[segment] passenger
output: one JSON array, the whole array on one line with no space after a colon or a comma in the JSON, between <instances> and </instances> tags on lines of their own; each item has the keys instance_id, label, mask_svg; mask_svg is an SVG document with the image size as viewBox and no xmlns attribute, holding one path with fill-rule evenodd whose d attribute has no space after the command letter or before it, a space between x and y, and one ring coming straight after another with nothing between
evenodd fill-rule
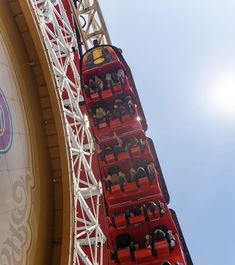
<instances>
[{"instance_id":1,"label":"passenger","mask_svg":"<svg viewBox=\"0 0 235 265\"><path fill-rule=\"evenodd\" d=\"M118 97L115 101L115 104L119 107L123 104L123 100L119 98Z\"/></svg>"},{"instance_id":2,"label":"passenger","mask_svg":"<svg viewBox=\"0 0 235 265\"><path fill-rule=\"evenodd\" d=\"M155 229L153 233L153 240L154 242L161 241L166 239L166 234L160 229Z\"/></svg>"},{"instance_id":3,"label":"passenger","mask_svg":"<svg viewBox=\"0 0 235 265\"><path fill-rule=\"evenodd\" d=\"M158 200L157 205L159 209L160 214L161 216L165 213L165 209L164 205L160 200L159 202Z\"/></svg>"},{"instance_id":4,"label":"passenger","mask_svg":"<svg viewBox=\"0 0 235 265\"><path fill-rule=\"evenodd\" d=\"M112 177L109 173L106 178L106 183L105 181L106 186L106 190L110 192L111 195L112 192L112 185L113 185L112 181Z\"/></svg>"},{"instance_id":5,"label":"passenger","mask_svg":"<svg viewBox=\"0 0 235 265\"><path fill-rule=\"evenodd\" d=\"M100 125L98 124L104 121L103 109L101 107L97 107L95 110L95 114L93 116L95 119L96 126Z\"/></svg>"},{"instance_id":6,"label":"passenger","mask_svg":"<svg viewBox=\"0 0 235 265\"><path fill-rule=\"evenodd\" d=\"M94 93L98 90L97 89L95 81L95 77L93 75L89 80L88 86L90 94Z\"/></svg>"},{"instance_id":7,"label":"passenger","mask_svg":"<svg viewBox=\"0 0 235 265\"><path fill-rule=\"evenodd\" d=\"M140 148L141 153L144 147L144 143L143 143L141 138L141 141L136 138L135 136L131 136L128 140L127 144L127 148L129 151L130 152L133 146L134 147L139 146Z\"/></svg>"},{"instance_id":8,"label":"passenger","mask_svg":"<svg viewBox=\"0 0 235 265\"><path fill-rule=\"evenodd\" d=\"M106 113L106 117L105 120L106 118L106 122L107 124L109 128L110 126L110 122L111 114L110 110L107 109Z\"/></svg>"},{"instance_id":9,"label":"passenger","mask_svg":"<svg viewBox=\"0 0 235 265\"><path fill-rule=\"evenodd\" d=\"M121 123L122 121L122 117L127 114L127 109L123 101L120 102L122 102L119 106L119 110L121 117Z\"/></svg>"},{"instance_id":10,"label":"passenger","mask_svg":"<svg viewBox=\"0 0 235 265\"><path fill-rule=\"evenodd\" d=\"M101 161L105 161L105 152L103 151L102 150L99 154Z\"/></svg>"},{"instance_id":11,"label":"passenger","mask_svg":"<svg viewBox=\"0 0 235 265\"><path fill-rule=\"evenodd\" d=\"M114 112L114 117L117 118L122 122L123 122L122 120L122 116L124 116L127 112L127 110L123 101L124 100L118 99L116 99L114 103L114 109L113 114Z\"/></svg>"},{"instance_id":12,"label":"passenger","mask_svg":"<svg viewBox=\"0 0 235 265\"><path fill-rule=\"evenodd\" d=\"M120 171L118 167L110 167L108 170L108 175L112 176L111 177L111 179L112 185L116 185L119 184L119 174L118 176L119 171Z\"/></svg>"},{"instance_id":13,"label":"passenger","mask_svg":"<svg viewBox=\"0 0 235 265\"><path fill-rule=\"evenodd\" d=\"M132 261L135 261L135 256L134 252L136 251L136 247L133 241L131 241L129 247L131 257Z\"/></svg>"},{"instance_id":14,"label":"passenger","mask_svg":"<svg viewBox=\"0 0 235 265\"><path fill-rule=\"evenodd\" d=\"M94 148L98 155L99 155L103 152L100 148L100 147L96 142L94 139L93 143L94 141ZM101 158L101 160L102 160L102 159Z\"/></svg>"},{"instance_id":15,"label":"passenger","mask_svg":"<svg viewBox=\"0 0 235 265\"><path fill-rule=\"evenodd\" d=\"M124 234L117 235L116 240L116 245L119 247L117 248L121 248L121 249L129 247L132 240L129 234L128 233L124 233Z\"/></svg>"},{"instance_id":16,"label":"passenger","mask_svg":"<svg viewBox=\"0 0 235 265\"><path fill-rule=\"evenodd\" d=\"M139 167L137 170L137 177L138 179L143 178L147 176L147 172L146 171L143 167Z\"/></svg>"},{"instance_id":17,"label":"passenger","mask_svg":"<svg viewBox=\"0 0 235 265\"><path fill-rule=\"evenodd\" d=\"M113 84L112 77L111 73L106 73L106 85L109 90L110 88L112 92L114 92L113 89Z\"/></svg>"},{"instance_id":18,"label":"passenger","mask_svg":"<svg viewBox=\"0 0 235 265\"><path fill-rule=\"evenodd\" d=\"M113 153L113 151L111 147L106 147L104 151L105 156L109 155Z\"/></svg>"},{"instance_id":19,"label":"passenger","mask_svg":"<svg viewBox=\"0 0 235 265\"><path fill-rule=\"evenodd\" d=\"M119 106L114 102L114 104L112 114L112 118L115 119L119 119L121 122L121 114L119 110Z\"/></svg>"},{"instance_id":20,"label":"passenger","mask_svg":"<svg viewBox=\"0 0 235 265\"><path fill-rule=\"evenodd\" d=\"M127 144L127 148L131 154L131 149L134 147L139 147L140 149L141 154L144 150L145 143L144 142L142 139L141 137L141 139L137 139L137 137L133 136L131 136L128 140L126 146Z\"/></svg>"},{"instance_id":21,"label":"passenger","mask_svg":"<svg viewBox=\"0 0 235 265\"><path fill-rule=\"evenodd\" d=\"M89 87L85 84L84 83L83 88L87 97L90 98L91 98Z\"/></svg>"},{"instance_id":22,"label":"passenger","mask_svg":"<svg viewBox=\"0 0 235 265\"><path fill-rule=\"evenodd\" d=\"M132 168L128 171L130 172L130 176L128 180L129 183L132 182L136 181L137 177L137 174L135 169L133 168Z\"/></svg>"},{"instance_id":23,"label":"passenger","mask_svg":"<svg viewBox=\"0 0 235 265\"><path fill-rule=\"evenodd\" d=\"M110 115L111 115L109 110L104 110L105 112L105 120L108 126L109 128L110 126Z\"/></svg>"},{"instance_id":24,"label":"passenger","mask_svg":"<svg viewBox=\"0 0 235 265\"><path fill-rule=\"evenodd\" d=\"M137 173L134 175L135 180L134 178L134 180L136 184L137 188L140 188L140 184L139 179Z\"/></svg>"},{"instance_id":25,"label":"passenger","mask_svg":"<svg viewBox=\"0 0 235 265\"><path fill-rule=\"evenodd\" d=\"M141 214L145 217L145 221L149 221L149 216L148 215L146 206L144 204L141 206L140 207Z\"/></svg>"},{"instance_id":26,"label":"passenger","mask_svg":"<svg viewBox=\"0 0 235 265\"><path fill-rule=\"evenodd\" d=\"M120 120L121 123L122 121L122 116L125 114L126 110L125 106L124 105L122 100L120 99L116 99L114 103L112 117L113 115L114 120L116 118Z\"/></svg>"},{"instance_id":27,"label":"passenger","mask_svg":"<svg viewBox=\"0 0 235 265\"><path fill-rule=\"evenodd\" d=\"M155 202L149 202L147 206L153 215L155 216L156 210L157 210L157 206Z\"/></svg>"},{"instance_id":28,"label":"passenger","mask_svg":"<svg viewBox=\"0 0 235 265\"><path fill-rule=\"evenodd\" d=\"M129 150L130 153L131 149L131 148L139 145L139 140L134 136L130 136L132 137L128 138L126 145L128 150Z\"/></svg>"},{"instance_id":29,"label":"passenger","mask_svg":"<svg viewBox=\"0 0 235 265\"><path fill-rule=\"evenodd\" d=\"M97 153L100 157L100 158L101 161L105 161L106 163L106 156L112 154L113 152L111 148L109 147L107 147L103 150L100 149L99 145L95 143L95 149Z\"/></svg>"},{"instance_id":30,"label":"passenger","mask_svg":"<svg viewBox=\"0 0 235 265\"><path fill-rule=\"evenodd\" d=\"M116 138L117 143L114 145L113 149L116 160L117 159L119 154L123 152L125 152L125 146L123 141L116 133L116 132L113 133L115 140Z\"/></svg>"},{"instance_id":31,"label":"passenger","mask_svg":"<svg viewBox=\"0 0 235 265\"><path fill-rule=\"evenodd\" d=\"M104 83L101 78L99 78L96 74L94 78L96 88L98 93L101 98L102 96L102 92L104 87Z\"/></svg>"},{"instance_id":32,"label":"passenger","mask_svg":"<svg viewBox=\"0 0 235 265\"><path fill-rule=\"evenodd\" d=\"M119 181L120 189L123 193L124 191L124 184L128 183L127 182L125 173L123 171L119 171L118 173Z\"/></svg>"},{"instance_id":33,"label":"passenger","mask_svg":"<svg viewBox=\"0 0 235 265\"><path fill-rule=\"evenodd\" d=\"M124 100L127 107L127 110L130 117L133 117L135 113L135 106L133 102L133 100L131 96L127 96Z\"/></svg>"},{"instance_id":34,"label":"passenger","mask_svg":"<svg viewBox=\"0 0 235 265\"><path fill-rule=\"evenodd\" d=\"M113 83L116 84L118 83L118 79L117 74L116 72L112 72L111 75Z\"/></svg>"},{"instance_id":35,"label":"passenger","mask_svg":"<svg viewBox=\"0 0 235 265\"><path fill-rule=\"evenodd\" d=\"M139 206L134 206L132 212L134 216L138 216L141 215L141 211Z\"/></svg>"},{"instance_id":36,"label":"passenger","mask_svg":"<svg viewBox=\"0 0 235 265\"><path fill-rule=\"evenodd\" d=\"M145 144L143 139L141 137L139 140L139 144L141 152L143 153L144 152L144 148Z\"/></svg>"},{"instance_id":37,"label":"passenger","mask_svg":"<svg viewBox=\"0 0 235 265\"><path fill-rule=\"evenodd\" d=\"M112 166L108 168L108 174L113 175L114 173L118 173L120 171L119 167L115 166Z\"/></svg>"},{"instance_id":38,"label":"passenger","mask_svg":"<svg viewBox=\"0 0 235 265\"><path fill-rule=\"evenodd\" d=\"M94 113L93 117L95 120L95 125L98 127L100 123L105 122L109 127L109 113L108 109L106 112L105 108L101 107L97 107L95 110L95 115Z\"/></svg>"},{"instance_id":39,"label":"passenger","mask_svg":"<svg viewBox=\"0 0 235 265\"><path fill-rule=\"evenodd\" d=\"M173 237L173 232L170 230L168 230L167 233L167 239L169 246L170 250L173 250L176 244L176 241L174 235Z\"/></svg>"},{"instance_id":40,"label":"passenger","mask_svg":"<svg viewBox=\"0 0 235 265\"><path fill-rule=\"evenodd\" d=\"M130 210L129 209L125 210L125 213L124 213L127 225L130 225L130 220L129 220L132 216L132 214Z\"/></svg>"},{"instance_id":41,"label":"passenger","mask_svg":"<svg viewBox=\"0 0 235 265\"><path fill-rule=\"evenodd\" d=\"M120 68L119 70L118 68L117 75L118 81L123 89L124 85L125 87L125 74L124 70Z\"/></svg>"},{"instance_id":42,"label":"passenger","mask_svg":"<svg viewBox=\"0 0 235 265\"><path fill-rule=\"evenodd\" d=\"M112 176L112 184L115 185L120 184L120 179L118 173L114 173L110 176Z\"/></svg>"},{"instance_id":43,"label":"passenger","mask_svg":"<svg viewBox=\"0 0 235 265\"><path fill-rule=\"evenodd\" d=\"M103 62L108 63L114 60L113 56L112 56L107 48L103 48L102 50L103 54L103 58L105 58L105 61Z\"/></svg>"},{"instance_id":44,"label":"passenger","mask_svg":"<svg viewBox=\"0 0 235 265\"><path fill-rule=\"evenodd\" d=\"M152 162L147 165L148 178L150 183L152 182L157 174L156 167L155 169L155 164Z\"/></svg>"},{"instance_id":45,"label":"passenger","mask_svg":"<svg viewBox=\"0 0 235 265\"><path fill-rule=\"evenodd\" d=\"M106 190L110 192L111 195L112 193L112 186L115 185L119 185L122 192L124 192L124 185L126 182L125 176L121 171L118 173L113 173L112 175L108 174L105 181L106 189Z\"/></svg>"},{"instance_id":46,"label":"passenger","mask_svg":"<svg viewBox=\"0 0 235 265\"><path fill-rule=\"evenodd\" d=\"M145 247L148 248L152 249L152 244L153 246L151 237L148 233L145 237L146 241L145 243Z\"/></svg>"}]
</instances>

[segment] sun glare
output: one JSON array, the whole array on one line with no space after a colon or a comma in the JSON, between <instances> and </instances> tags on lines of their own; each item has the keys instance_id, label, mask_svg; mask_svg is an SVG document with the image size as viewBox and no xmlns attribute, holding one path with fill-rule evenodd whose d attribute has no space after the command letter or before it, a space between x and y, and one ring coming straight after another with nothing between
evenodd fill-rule
<instances>
[{"instance_id":1,"label":"sun glare","mask_svg":"<svg viewBox=\"0 0 235 265\"><path fill-rule=\"evenodd\" d=\"M234 73L232 74L226 75L216 78L214 85L212 86L211 97L211 102L214 106L214 108L221 113L223 113L229 115L235 115L235 75Z\"/></svg>"}]
</instances>

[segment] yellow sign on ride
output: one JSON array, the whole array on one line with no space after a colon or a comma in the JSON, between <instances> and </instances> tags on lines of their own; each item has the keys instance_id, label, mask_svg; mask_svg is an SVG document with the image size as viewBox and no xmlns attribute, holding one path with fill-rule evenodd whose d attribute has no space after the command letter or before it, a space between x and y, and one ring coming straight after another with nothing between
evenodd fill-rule
<instances>
[{"instance_id":1,"label":"yellow sign on ride","mask_svg":"<svg viewBox=\"0 0 235 265\"><path fill-rule=\"evenodd\" d=\"M103 56L103 54L102 49L97 49L92 52L93 56L94 64L97 64L95 65L103 63L105 59Z\"/></svg>"}]
</instances>

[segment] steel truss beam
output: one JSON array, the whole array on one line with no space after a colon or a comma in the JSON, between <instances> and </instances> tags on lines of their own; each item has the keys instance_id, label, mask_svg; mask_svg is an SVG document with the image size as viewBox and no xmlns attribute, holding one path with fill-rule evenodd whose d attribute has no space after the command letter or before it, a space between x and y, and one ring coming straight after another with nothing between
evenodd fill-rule
<instances>
[{"instance_id":1,"label":"steel truss beam","mask_svg":"<svg viewBox=\"0 0 235 265\"><path fill-rule=\"evenodd\" d=\"M100 197L102 196L102 190L100 181L94 175L92 169L92 159L94 147L92 137L89 130L89 123L87 117L83 115L79 106L79 102L81 95L80 77L78 71L79 62L77 38L74 29L73 21L72 17L68 16L72 12L67 12L62 0L28 0L31 6L40 35L42 35L43 43L50 65L51 71L54 81L59 103L62 110L62 119L64 126L64 131L68 146L71 171L72 172L71 181L73 185L71 192L73 195L73 217L74 225L73 229L74 239L74 252L73 264L80 264L82 260L83 264L103 264L103 246L106 240L105 236L100 227L99 220ZM84 246L90 251L89 255L84 250Z\"/></svg>"},{"instance_id":2,"label":"steel truss beam","mask_svg":"<svg viewBox=\"0 0 235 265\"><path fill-rule=\"evenodd\" d=\"M99 44L112 44L107 30L101 10L99 5L98 0L70 0L73 11L76 24L77 25L83 46L83 52L93 47L93 41L97 39Z\"/></svg>"}]
</instances>

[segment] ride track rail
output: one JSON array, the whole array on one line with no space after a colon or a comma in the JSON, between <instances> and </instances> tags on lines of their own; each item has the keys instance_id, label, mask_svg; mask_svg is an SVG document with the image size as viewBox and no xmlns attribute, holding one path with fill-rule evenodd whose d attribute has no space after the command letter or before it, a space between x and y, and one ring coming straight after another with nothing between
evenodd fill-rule
<instances>
[{"instance_id":1,"label":"ride track rail","mask_svg":"<svg viewBox=\"0 0 235 265\"><path fill-rule=\"evenodd\" d=\"M74 236L74 243L73 264L103 264L103 246L106 241L106 237L101 229L99 220L102 189L99 178L94 175L92 168L94 149L94 143L89 128L89 124L87 116L83 114L79 104L81 97L81 88L79 70L79 45L76 34L74 20L68 0L27 0L30 6L40 35L51 70L53 80L61 110L61 117L64 127L64 134L67 139L67 145L70 165L71 175L70 175L72 186L71 194L73 199L71 218L73 222L72 232ZM101 15L100 10L96 11L98 6L97 1L89 1L77 1L77 12L73 1L70 3L74 11L78 16L83 15L83 19L87 19L87 26L85 31L79 23L82 22L79 18L75 19L81 35L85 43L84 48L85 50L89 48L93 39L97 39L102 43L109 41L106 30L101 30L103 19L99 20Z\"/></svg>"},{"instance_id":2,"label":"ride track rail","mask_svg":"<svg viewBox=\"0 0 235 265\"><path fill-rule=\"evenodd\" d=\"M101 10L99 4L97 0L70 0L71 6L73 11L75 23L76 23L79 34L81 37L83 52L93 47L93 40L97 40L99 44L107 44L111 45L111 41L107 30Z\"/></svg>"}]
</instances>

